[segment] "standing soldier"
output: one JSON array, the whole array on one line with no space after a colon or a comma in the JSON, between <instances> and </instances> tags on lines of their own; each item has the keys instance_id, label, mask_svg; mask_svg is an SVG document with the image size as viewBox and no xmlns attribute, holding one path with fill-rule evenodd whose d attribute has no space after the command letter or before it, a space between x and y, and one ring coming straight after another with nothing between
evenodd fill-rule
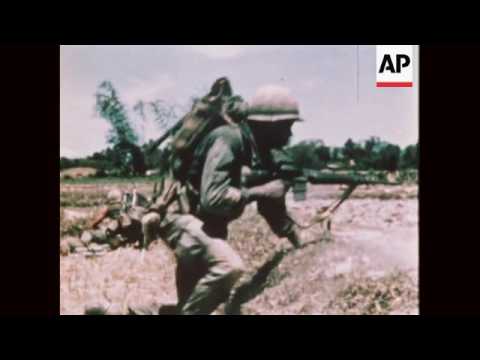
<instances>
[{"instance_id":1,"label":"standing soldier","mask_svg":"<svg viewBox=\"0 0 480 360\"><path fill-rule=\"evenodd\" d=\"M286 88L275 86L267 86L258 90L249 107L247 120L235 125L223 125L208 133L195 148L187 178L191 188L189 200L191 210L189 214L169 210L166 214L162 214L161 205L155 205L151 208L152 212L143 217L142 222L145 241L149 243L160 235L174 251L177 260L176 279L178 302L177 309L179 314L210 314L222 303L228 299L231 289L244 271L244 266L240 256L226 243L229 222L239 217L248 203L256 202L259 213L265 218L273 232L280 237L286 237L296 247L300 246L299 231L287 215L285 203L285 197L290 185L282 180L273 180L258 186L247 188L242 182L242 167L270 170L272 166L271 151L286 146L292 134L291 127L295 122L300 120L298 104L291 96Z\"/></svg>"}]
</instances>

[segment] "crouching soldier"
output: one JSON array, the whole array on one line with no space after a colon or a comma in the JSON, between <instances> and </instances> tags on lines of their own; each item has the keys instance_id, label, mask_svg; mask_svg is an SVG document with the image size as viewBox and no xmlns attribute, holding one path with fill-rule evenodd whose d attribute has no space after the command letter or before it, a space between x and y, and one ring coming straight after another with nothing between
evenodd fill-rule
<instances>
[{"instance_id":1,"label":"crouching soldier","mask_svg":"<svg viewBox=\"0 0 480 360\"><path fill-rule=\"evenodd\" d=\"M146 212L148 202L146 198L135 191L132 193L122 191L117 188L108 192L106 205L100 209L89 226L89 230L83 232L79 241L87 250L115 249L121 246L138 243L139 245L143 244L143 237L141 219Z\"/></svg>"},{"instance_id":2,"label":"crouching soldier","mask_svg":"<svg viewBox=\"0 0 480 360\"><path fill-rule=\"evenodd\" d=\"M218 127L206 135L194 149L192 161L188 171L189 196L190 212L186 214L169 208L167 213L163 212L162 204L153 205L150 213L143 217L142 222L146 242L152 241L158 237L162 238L174 252L177 260L176 279L178 302L177 309L179 314L210 314L222 303L228 299L232 288L244 271L244 266L241 258L226 241L228 234L228 224L241 215L246 205L255 201L260 214L265 218L273 232L280 237L285 237L296 247L300 247L300 233L286 212L285 197L290 185L282 180L274 180L249 188L242 185L242 167L271 169L272 164L271 151L286 146L291 135L291 127L295 122L300 120L297 102L292 98L287 89L280 87L268 86L259 90L250 105L246 120L234 125L229 124Z\"/></svg>"}]
</instances>

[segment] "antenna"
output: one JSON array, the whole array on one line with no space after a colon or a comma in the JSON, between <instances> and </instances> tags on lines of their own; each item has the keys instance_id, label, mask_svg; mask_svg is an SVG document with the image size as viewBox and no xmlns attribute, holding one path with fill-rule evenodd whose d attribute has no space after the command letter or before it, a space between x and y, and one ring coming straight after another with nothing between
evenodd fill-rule
<instances>
[{"instance_id":1,"label":"antenna","mask_svg":"<svg viewBox=\"0 0 480 360\"><path fill-rule=\"evenodd\" d=\"M359 103L359 45L356 45L356 87L357 103Z\"/></svg>"}]
</instances>

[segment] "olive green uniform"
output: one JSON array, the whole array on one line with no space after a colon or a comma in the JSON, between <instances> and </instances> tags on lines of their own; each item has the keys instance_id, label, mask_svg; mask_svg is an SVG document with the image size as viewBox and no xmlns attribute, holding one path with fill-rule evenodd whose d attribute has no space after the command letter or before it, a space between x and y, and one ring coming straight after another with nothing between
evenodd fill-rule
<instances>
[{"instance_id":1,"label":"olive green uniform","mask_svg":"<svg viewBox=\"0 0 480 360\"><path fill-rule=\"evenodd\" d=\"M132 244L136 242L140 243L143 239L141 220L147 209L140 207L132 207L125 211L121 209L121 205L109 206L107 215L95 229L84 231L80 240L84 246L88 248L95 244L105 245L113 249L126 244Z\"/></svg>"},{"instance_id":2,"label":"olive green uniform","mask_svg":"<svg viewBox=\"0 0 480 360\"><path fill-rule=\"evenodd\" d=\"M260 154L247 124L242 123L237 126L225 125L216 129L206 136L196 148L187 178L194 190L190 195L191 214L185 215L171 208L163 219L156 213L147 214L142 220L145 240L148 244L159 236L173 249L177 259L176 277L179 312L183 314L210 314L218 305L227 300L231 289L244 270L244 266L242 260L226 241L228 234L228 223L241 216L247 203L245 192L242 187L242 166L253 168L269 167L269 154ZM257 202L257 207L260 213L266 220L274 233L281 237L287 236L293 229L293 224L287 215L284 201L265 201Z\"/></svg>"}]
</instances>

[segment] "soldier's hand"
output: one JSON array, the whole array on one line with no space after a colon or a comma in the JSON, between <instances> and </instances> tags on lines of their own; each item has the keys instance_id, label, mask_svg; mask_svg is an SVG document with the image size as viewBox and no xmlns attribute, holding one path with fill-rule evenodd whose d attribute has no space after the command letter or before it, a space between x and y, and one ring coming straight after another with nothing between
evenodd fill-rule
<instances>
[{"instance_id":1,"label":"soldier's hand","mask_svg":"<svg viewBox=\"0 0 480 360\"><path fill-rule=\"evenodd\" d=\"M275 199L283 199L283 198L291 186L291 183L284 180L278 179L270 182L264 185L263 184L264 190L264 192L268 198Z\"/></svg>"},{"instance_id":2,"label":"soldier's hand","mask_svg":"<svg viewBox=\"0 0 480 360\"><path fill-rule=\"evenodd\" d=\"M248 194L252 200L257 200L266 199L279 200L283 199L285 195L289 189L292 183L284 180L278 179L269 182L265 184L248 189Z\"/></svg>"}]
</instances>

